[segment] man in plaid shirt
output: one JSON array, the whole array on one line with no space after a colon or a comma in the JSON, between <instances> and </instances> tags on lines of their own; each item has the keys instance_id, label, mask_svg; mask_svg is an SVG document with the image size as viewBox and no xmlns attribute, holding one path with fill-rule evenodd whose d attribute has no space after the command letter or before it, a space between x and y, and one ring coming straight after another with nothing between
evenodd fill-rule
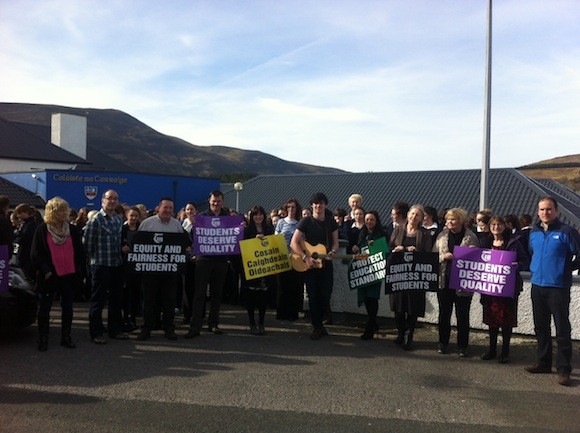
<instances>
[{"instance_id":1,"label":"man in plaid shirt","mask_svg":"<svg viewBox=\"0 0 580 433\"><path fill-rule=\"evenodd\" d=\"M123 263L121 250L122 244L122 230L123 218L115 212L119 202L119 196L115 190L107 190L102 197L102 207L98 214L86 224L84 234L84 244L89 258L92 278L92 292L89 307L89 328L92 341L97 344L105 344L107 340L102 336L107 331L110 339L129 339L128 335L121 332L121 311L123 276ZM108 330L103 326L102 311L108 300Z\"/></svg>"}]
</instances>

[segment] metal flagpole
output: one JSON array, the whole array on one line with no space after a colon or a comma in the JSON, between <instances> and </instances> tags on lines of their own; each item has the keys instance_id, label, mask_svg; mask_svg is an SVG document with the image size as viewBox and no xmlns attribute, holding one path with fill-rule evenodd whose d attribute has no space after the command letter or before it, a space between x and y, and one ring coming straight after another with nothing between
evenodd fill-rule
<instances>
[{"instance_id":1,"label":"metal flagpole","mask_svg":"<svg viewBox=\"0 0 580 433\"><path fill-rule=\"evenodd\" d=\"M483 152L480 189L480 194L479 211L488 207L489 189L490 131L491 117L491 88L492 66L492 0L488 0L487 23L487 35L486 58L485 91L484 127Z\"/></svg>"}]
</instances>

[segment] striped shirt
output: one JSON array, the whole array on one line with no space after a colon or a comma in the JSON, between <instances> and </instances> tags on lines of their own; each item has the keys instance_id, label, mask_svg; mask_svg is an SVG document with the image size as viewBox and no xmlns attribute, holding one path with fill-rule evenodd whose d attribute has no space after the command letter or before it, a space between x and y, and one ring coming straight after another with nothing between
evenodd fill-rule
<instances>
[{"instance_id":1,"label":"striped shirt","mask_svg":"<svg viewBox=\"0 0 580 433\"><path fill-rule=\"evenodd\" d=\"M123 263L121 250L122 244L122 230L123 220L121 216L116 214L108 216L102 208L97 215L85 225L84 231L83 240L91 265L104 266L121 266Z\"/></svg>"}]
</instances>

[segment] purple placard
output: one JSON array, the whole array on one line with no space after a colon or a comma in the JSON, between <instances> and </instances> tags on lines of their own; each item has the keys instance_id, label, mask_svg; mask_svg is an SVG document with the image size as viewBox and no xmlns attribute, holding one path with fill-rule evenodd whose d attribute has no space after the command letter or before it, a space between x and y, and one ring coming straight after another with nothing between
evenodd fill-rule
<instances>
[{"instance_id":1,"label":"purple placard","mask_svg":"<svg viewBox=\"0 0 580 433\"><path fill-rule=\"evenodd\" d=\"M517 259L517 254L512 251L483 249L458 246L454 248L453 254L455 258L452 262L451 266L449 288L462 290L500 297L514 297L517 268L517 264L513 264Z\"/></svg>"},{"instance_id":2,"label":"purple placard","mask_svg":"<svg viewBox=\"0 0 580 433\"><path fill-rule=\"evenodd\" d=\"M9 266L8 245L0 245L0 292L4 292L9 290Z\"/></svg>"},{"instance_id":3,"label":"purple placard","mask_svg":"<svg viewBox=\"0 0 580 433\"><path fill-rule=\"evenodd\" d=\"M195 218L195 226L193 235L194 251L195 255L223 255L240 254L239 241L244 240L244 219L242 215L230 216L206 216L197 214Z\"/></svg>"}]
</instances>

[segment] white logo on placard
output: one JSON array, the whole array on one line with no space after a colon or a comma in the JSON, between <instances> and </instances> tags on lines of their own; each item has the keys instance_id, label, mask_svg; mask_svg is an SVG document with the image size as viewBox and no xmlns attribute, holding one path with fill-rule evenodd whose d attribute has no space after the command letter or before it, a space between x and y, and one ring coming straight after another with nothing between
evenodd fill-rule
<instances>
[{"instance_id":1,"label":"white logo on placard","mask_svg":"<svg viewBox=\"0 0 580 433\"><path fill-rule=\"evenodd\" d=\"M403 258L405 262L409 262L408 263L413 261L413 253L411 252L405 252Z\"/></svg>"},{"instance_id":2,"label":"white logo on placard","mask_svg":"<svg viewBox=\"0 0 580 433\"><path fill-rule=\"evenodd\" d=\"M164 243L163 242L163 233L155 233L153 237L153 241L158 244Z\"/></svg>"},{"instance_id":3,"label":"white logo on placard","mask_svg":"<svg viewBox=\"0 0 580 433\"><path fill-rule=\"evenodd\" d=\"M492 254L491 250L486 250L482 252L481 257L482 261L487 262L489 262L491 259Z\"/></svg>"},{"instance_id":4,"label":"white logo on placard","mask_svg":"<svg viewBox=\"0 0 580 433\"><path fill-rule=\"evenodd\" d=\"M215 227L220 227L221 223L221 220L218 218L212 218L211 223L212 227L217 228Z\"/></svg>"}]
</instances>

